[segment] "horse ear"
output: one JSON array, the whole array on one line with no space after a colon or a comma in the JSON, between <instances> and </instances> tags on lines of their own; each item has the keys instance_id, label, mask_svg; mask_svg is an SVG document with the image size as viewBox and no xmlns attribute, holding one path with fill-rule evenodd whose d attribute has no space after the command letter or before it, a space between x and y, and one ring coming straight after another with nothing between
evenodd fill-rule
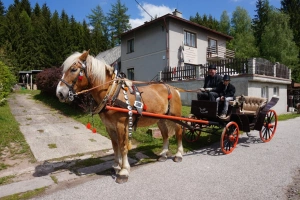
<instances>
[{"instance_id":1,"label":"horse ear","mask_svg":"<svg viewBox=\"0 0 300 200\"><path fill-rule=\"evenodd\" d=\"M86 61L87 57L88 57L89 53L90 50L86 51L83 53L82 54L79 58L80 60L85 61Z\"/></svg>"}]
</instances>

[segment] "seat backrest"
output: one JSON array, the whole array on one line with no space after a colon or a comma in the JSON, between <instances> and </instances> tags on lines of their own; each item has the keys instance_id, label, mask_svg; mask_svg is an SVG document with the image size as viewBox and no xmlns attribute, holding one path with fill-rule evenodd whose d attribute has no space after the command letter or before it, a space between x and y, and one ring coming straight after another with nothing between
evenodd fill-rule
<instances>
[{"instance_id":1,"label":"seat backrest","mask_svg":"<svg viewBox=\"0 0 300 200\"><path fill-rule=\"evenodd\" d=\"M265 106L267 102L267 98L256 97L250 96L243 96L243 109L242 111L251 113L255 115L257 115L260 109ZM239 97L236 97L236 101L240 101L241 100L241 96L237 96Z\"/></svg>"}]
</instances>

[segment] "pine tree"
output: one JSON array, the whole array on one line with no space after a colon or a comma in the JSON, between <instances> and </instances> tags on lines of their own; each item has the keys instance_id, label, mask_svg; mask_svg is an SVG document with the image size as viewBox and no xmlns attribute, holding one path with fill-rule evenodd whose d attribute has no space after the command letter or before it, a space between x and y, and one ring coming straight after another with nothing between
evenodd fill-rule
<instances>
[{"instance_id":1,"label":"pine tree","mask_svg":"<svg viewBox=\"0 0 300 200\"><path fill-rule=\"evenodd\" d=\"M281 3L281 9L284 13L288 14L290 18L289 22L290 26L293 31L294 35L294 40L299 48L300 48L300 0L282 0ZM300 51L299 53L299 59L300 57Z\"/></svg>"},{"instance_id":2,"label":"pine tree","mask_svg":"<svg viewBox=\"0 0 300 200\"><path fill-rule=\"evenodd\" d=\"M3 17L5 14L5 8L3 3L2 0L0 0L0 17Z\"/></svg>"},{"instance_id":3,"label":"pine tree","mask_svg":"<svg viewBox=\"0 0 300 200\"><path fill-rule=\"evenodd\" d=\"M106 18L101 7L99 5L94 9L92 9L92 14L91 14L87 16L90 22L89 24L92 28L91 33L91 42L92 40L90 47L91 47L91 51L90 52L95 55L99 54L98 53L108 49L108 38L104 38L104 34L107 29L108 29L107 24Z\"/></svg>"},{"instance_id":4,"label":"pine tree","mask_svg":"<svg viewBox=\"0 0 300 200\"><path fill-rule=\"evenodd\" d=\"M131 29L131 26L129 22L129 17L131 17L125 13L129 10L128 9L125 5L125 4L122 5L120 0L116 0L118 1L114 4L112 4L112 7L108 15L108 24L110 28L111 41L112 47L116 46L121 44L121 34Z\"/></svg>"},{"instance_id":5,"label":"pine tree","mask_svg":"<svg viewBox=\"0 0 300 200\"><path fill-rule=\"evenodd\" d=\"M195 17L190 16L190 21L196 23L200 25L202 24L202 18L199 14L198 11L195 16Z\"/></svg>"},{"instance_id":6,"label":"pine tree","mask_svg":"<svg viewBox=\"0 0 300 200\"><path fill-rule=\"evenodd\" d=\"M257 0L256 4L256 8L258 9L255 10L257 13L252 21L252 27L256 41L256 45L259 49L260 55L262 52L262 50L260 46L261 42L262 34L264 33L266 25L268 24L268 18L270 10L269 1L267 0Z\"/></svg>"}]
</instances>

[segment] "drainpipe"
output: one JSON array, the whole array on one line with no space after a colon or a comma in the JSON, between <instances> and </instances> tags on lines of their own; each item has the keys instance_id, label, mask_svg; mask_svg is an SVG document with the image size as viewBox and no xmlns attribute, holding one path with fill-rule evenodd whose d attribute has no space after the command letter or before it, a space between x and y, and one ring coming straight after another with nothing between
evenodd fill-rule
<instances>
[{"instance_id":1,"label":"drainpipe","mask_svg":"<svg viewBox=\"0 0 300 200\"><path fill-rule=\"evenodd\" d=\"M166 21L166 17L164 17L164 23L166 31L166 55L167 63L167 67L169 67L169 32Z\"/></svg>"}]
</instances>

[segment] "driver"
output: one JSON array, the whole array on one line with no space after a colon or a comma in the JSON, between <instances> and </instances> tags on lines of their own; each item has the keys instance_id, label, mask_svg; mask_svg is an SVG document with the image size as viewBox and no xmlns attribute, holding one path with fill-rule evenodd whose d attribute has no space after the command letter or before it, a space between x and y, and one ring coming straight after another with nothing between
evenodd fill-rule
<instances>
[{"instance_id":1,"label":"driver","mask_svg":"<svg viewBox=\"0 0 300 200\"><path fill-rule=\"evenodd\" d=\"M219 96L217 92L216 93L216 88L221 82L222 84L222 76L216 74L216 66L214 65L209 65L208 70L208 76L205 77L204 83L204 87L202 88L200 88L200 92L198 93L197 94L197 99L200 100L206 100L215 101L218 96Z\"/></svg>"}]
</instances>

